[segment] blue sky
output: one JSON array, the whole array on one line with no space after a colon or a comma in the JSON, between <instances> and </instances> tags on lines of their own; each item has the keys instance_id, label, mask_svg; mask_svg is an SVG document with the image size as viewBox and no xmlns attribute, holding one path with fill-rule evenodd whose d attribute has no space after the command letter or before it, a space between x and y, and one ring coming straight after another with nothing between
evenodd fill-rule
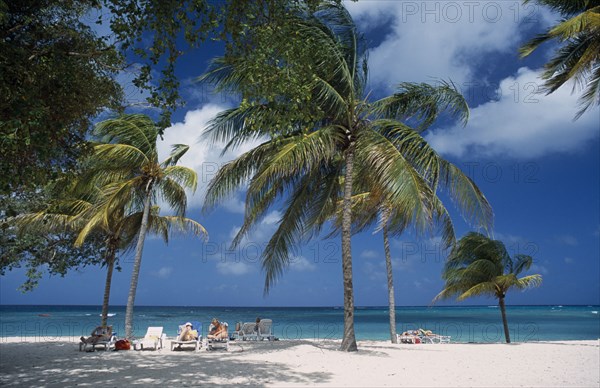
<instances>
[{"instance_id":1,"label":"blue sky","mask_svg":"<svg viewBox=\"0 0 600 388\"><path fill-rule=\"evenodd\" d=\"M431 82L440 78L453 80L465 94L472 108L470 122L465 128L446 122L434 127L426 136L431 145L475 180L493 206L495 217L494 238L504 241L511 253L531 254L536 262L530 272L544 275L542 287L522 293L514 290L507 298L508 304L600 304L600 113L597 107L574 123L577 95L571 95L571 84L548 96L538 93L540 68L556 47L548 44L530 58L519 60L516 49L533 35L558 20L559 16L530 3L524 7L519 1L429 2L363 0L347 5L370 45L370 85L374 96L383 96L394 91L394 85L402 81ZM187 105L173 115L173 126L167 130L161 149L165 156L171 143L187 143L192 149L180 163L195 169L200 176L200 188L190 199L189 216L204 224L211 236L207 243L187 237L174 237L167 246L155 237L146 240L136 304L146 305L267 306L323 306L342 305L340 239L306 241L295 253L291 266L266 298L263 294L264 274L260 270L259 255L281 216L275 207L237 251L228 251L229 242L243 221L243 191L206 216L200 212L205 186L219 166L251 148L252 143L220 156L220 146L197 141L208 119L232 104L231 97L209 94L208 89L192 82L206 67L208 59L219 54L219 46L206 46L185 56L178 71ZM397 305L427 305L442 288L440 274L445 256L435 235L418 238L409 232L391 241ZM16 289L25 279L23 270L15 270L0 279L0 304L101 304L105 270L91 267L61 278L44 278L36 290L23 295ZM355 303L360 306L388 304L381 232L367 231L353 238ZM125 305L133 258L121 258L122 272L114 274L111 304ZM442 196L454 219L458 237L471 230L446 197ZM464 304L491 304L492 300L474 298ZM132 77L124 74L123 83Z\"/></svg>"}]
</instances>

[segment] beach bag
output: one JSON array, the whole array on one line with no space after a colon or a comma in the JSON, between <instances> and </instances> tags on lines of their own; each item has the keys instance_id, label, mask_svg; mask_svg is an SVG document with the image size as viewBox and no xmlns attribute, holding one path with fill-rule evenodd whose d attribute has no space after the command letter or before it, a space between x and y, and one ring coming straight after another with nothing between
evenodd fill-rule
<instances>
[{"instance_id":1,"label":"beach bag","mask_svg":"<svg viewBox=\"0 0 600 388\"><path fill-rule=\"evenodd\" d=\"M115 344L115 350L129 350L131 349L131 345L130 341L126 339L121 339L123 340L118 340Z\"/></svg>"}]
</instances>

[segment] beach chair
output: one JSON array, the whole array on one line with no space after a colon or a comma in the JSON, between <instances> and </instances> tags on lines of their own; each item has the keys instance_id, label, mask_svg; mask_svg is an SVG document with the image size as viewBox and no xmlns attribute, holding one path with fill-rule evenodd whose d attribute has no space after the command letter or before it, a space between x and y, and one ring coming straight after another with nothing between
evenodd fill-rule
<instances>
[{"instance_id":1,"label":"beach chair","mask_svg":"<svg viewBox=\"0 0 600 388\"><path fill-rule=\"evenodd\" d=\"M272 333L272 320L270 319L261 319L258 325L258 339L262 340L266 339L270 341L274 340L275 337Z\"/></svg>"},{"instance_id":2,"label":"beach chair","mask_svg":"<svg viewBox=\"0 0 600 388\"><path fill-rule=\"evenodd\" d=\"M97 347L102 347L106 351L110 350L115 345L116 341L116 333L112 333L112 326L108 326L104 327L99 326L94 331L91 336L100 336L102 337L93 342L87 342L81 341L79 344L79 351L95 351Z\"/></svg>"},{"instance_id":3,"label":"beach chair","mask_svg":"<svg viewBox=\"0 0 600 388\"><path fill-rule=\"evenodd\" d=\"M397 341L398 343L411 344L417 344L421 343L421 338L419 335L415 334L397 334Z\"/></svg>"},{"instance_id":4,"label":"beach chair","mask_svg":"<svg viewBox=\"0 0 600 388\"><path fill-rule=\"evenodd\" d=\"M180 335L182 331L185 327L185 324L179 325L178 334L177 338L171 342L171 351L174 351L176 345L179 348L184 345L194 345L197 352L201 346L202 342L202 324L197 321L189 321L192 325L192 330L196 330L198 334L197 338L193 340L186 341L180 340Z\"/></svg>"},{"instance_id":5,"label":"beach chair","mask_svg":"<svg viewBox=\"0 0 600 388\"><path fill-rule=\"evenodd\" d=\"M221 349L225 349L227 352L229 349L229 335L228 335L224 338L220 339L208 338L208 336L207 336L205 349L208 351L210 350ZM226 322L221 322L221 324L227 328L228 328L228 323ZM209 327L209 332L210 332L213 326L212 327L212 323Z\"/></svg>"},{"instance_id":6,"label":"beach chair","mask_svg":"<svg viewBox=\"0 0 600 388\"><path fill-rule=\"evenodd\" d=\"M258 334L255 330L256 323L254 322L245 322L247 323L243 323L239 332L239 338L244 341L251 340L258 340Z\"/></svg>"},{"instance_id":7,"label":"beach chair","mask_svg":"<svg viewBox=\"0 0 600 388\"><path fill-rule=\"evenodd\" d=\"M156 350L161 349L163 346L164 340L166 340L166 336L163 332L163 327L148 327L145 337L139 340L133 341L133 345L135 350L153 349Z\"/></svg>"},{"instance_id":8,"label":"beach chair","mask_svg":"<svg viewBox=\"0 0 600 388\"><path fill-rule=\"evenodd\" d=\"M448 336L444 336L435 334L430 334L432 335L427 335L421 336L421 342L423 343L438 344L446 343L450 343L452 337Z\"/></svg>"}]
</instances>

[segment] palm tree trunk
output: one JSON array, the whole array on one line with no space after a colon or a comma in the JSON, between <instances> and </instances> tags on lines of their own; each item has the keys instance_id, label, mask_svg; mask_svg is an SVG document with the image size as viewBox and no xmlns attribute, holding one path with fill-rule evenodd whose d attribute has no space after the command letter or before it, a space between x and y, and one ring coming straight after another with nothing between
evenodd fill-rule
<instances>
[{"instance_id":1,"label":"palm tree trunk","mask_svg":"<svg viewBox=\"0 0 600 388\"><path fill-rule=\"evenodd\" d=\"M145 238L148 227L149 214L150 212L151 188L149 184L146 190L146 197L144 200L144 208L139 235L136 247L136 252L132 274L126 309L125 322L126 339L132 339L133 337L132 323L133 319L133 310L135 299L140 269Z\"/></svg>"},{"instance_id":2,"label":"palm tree trunk","mask_svg":"<svg viewBox=\"0 0 600 388\"><path fill-rule=\"evenodd\" d=\"M389 311L390 333L391 343L397 343L395 312L395 303L394 288L392 266L390 249L389 245L388 230L387 224L390 214L390 208L385 208L382 216L383 234L384 249L386 266L387 271L388 291Z\"/></svg>"},{"instance_id":3,"label":"palm tree trunk","mask_svg":"<svg viewBox=\"0 0 600 388\"><path fill-rule=\"evenodd\" d=\"M109 245L106 260L107 272L106 277L104 295L103 300L102 311L101 326L107 326L107 321L109 305L110 292L111 288L112 278L114 268L114 264L116 252L116 247L110 242Z\"/></svg>"},{"instance_id":4,"label":"palm tree trunk","mask_svg":"<svg viewBox=\"0 0 600 388\"><path fill-rule=\"evenodd\" d=\"M354 152L354 148L352 143L346 152L345 158L346 165L342 214L342 263L343 277L344 299L344 329L343 338L341 346L341 351L357 351L357 347L354 329L354 308L353 285L351 241L351 204Z\"/></svg>"},{"instance_id":5,"label":"palm tree trunk","mask_svg":"<svg viewBox=\"0 0 600 388\"><path fill-rule=\"evenodd\" d=\"M506 342L506 343L510 343L510 337L507 318L506 315L506 310L505 306L504 297L500 297L499 300L499 304L502 316L504 331Z\"/></svg>"}]
</instances>

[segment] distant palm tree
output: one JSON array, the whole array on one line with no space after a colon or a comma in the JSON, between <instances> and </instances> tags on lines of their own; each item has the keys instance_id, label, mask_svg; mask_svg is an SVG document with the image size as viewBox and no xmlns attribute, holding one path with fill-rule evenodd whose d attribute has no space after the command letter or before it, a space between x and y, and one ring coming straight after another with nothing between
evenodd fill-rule
<instances>
[{"instance_id":1,"label":"distant palm tree","mask_svg":"<svg viewBox=\"0 0 600 388\"><path fill-rule=\"evenodd\" d=\"M187 205L185 187L195 191L197 183L197 174L191 169L175 165L190 147L180 144L174 145L170 156L162 162L158 161L157 142L159 131L157 125L146 115L133 114L102 121L96 127L93 134L101 138L101 142L94 147L94 153L91 162L91 176L95 184L101 187L104 194L102 202L96 207L96 211L82 230L82 236L91 231L121 208L132 209L141 209L141 217L131 281L126 310L125 323L126 338L132 338L133 311L145 238L150 226L152 203L160 198L176 212L173 222L181 228L190 230L197 235L207 235L206 229L200 224L184 217Z\"/></svg>"},{"instance_id":2,"label":"distant palm tree","mask_svg":"<svg viewBox=\"0 0 600 388\"><path fill-rule=\"evenodd\" d=\"M314 14L304 13L289 23L290 32L264 42L268 47L258 50L258 57L216 58L203 79L214 82L219 90L231 90L241 93L267 87L274 81L276 92L271 95L243 99L240 106L220 113L211 123L208 133L214 141L228 141L227 148L234 147L250 139L265 138L262 144L222 167L209 186L205 203L207 209L249 181L246 197L246 214L242 228L234 240L237 245L274 203L285 197L284 210L280 223L263 252L262 265L266 273L265 290L270 288L289 263L292 246L304 238L318 233L340 203L340 220L344 301L344 330L341 347L345 351L357 351L354 329L354 302L351 247L352 203L355 176L368 176L392 203L404 203L402 210L408 223L427 224L432 215L431 207L425 205L434 195L427 181L406 159L411 154L413 163L424 166L435 161L433 150L419 134L398 120L406 107L405 94L393 95L370 104L366 93L367 65L366 47L348 13L340 4L321 5ZM418 118L426 122L441 108L449 107L450 114L461 113L455 106L465 102L453 86L445 84L445 88L455 91L438 100L430 96L430 103L421 105ZM292 53L310 52L310 58L303 57L308 63L297 63ZM303 80L295 85L288 86L288 80ZM273 56L289 54L293 57L281 59ZM260 33L271 33L271 26L267 26ZM477 206L474 201L465 207L473 208ZM468 203L472 198L464 196L463 200ZM308 89L310 96L301 94ZM288 94L299 90L299 94Z\"/></svg>"},{"instance_id":3,"label":"distant palm tree","mask_svg":"<svg viewBox=\"0 0 600 388\"><path fill-rule=\"evenodd\" d=\"M504 244L500 241L491 239L479 233L470 232L460 240L450 253L444 268L442 277L445 281L445 288L435 297L434 302L438 300L457 296L457 300L463 300L469 297L487 295L498 299L502 317L506 342L510 344L510 338L505 307L505 300L506 294L510 288L525 289L539 286L542 281L542 276L538 274L517 278L520 273L530 268L533 262L532 256L518 254L512 259L508 253Z\"/></svg>"},{"instance_id":4,"label":"distant palm tree","mask_svg":"<svg viewBox=\"0 0 600 388\"><path fill-rule=\"evenodd\" d=\"M571 79L575 80L577 86L583 88L583 94L579 100L581 108L577 113L575 119L579 118L585 111L594 105L600 105L600 0L534 0L538 3L558 11L566 17L561 22L544 33L538 36L519 49L522 57L528 56L543 43L555 39L564 44L556 53L545 66L545 71L541 77L546 80L544 87L549 95ZM525 4L533 0L525 0Z\"/></svg>"}]
</instances>

